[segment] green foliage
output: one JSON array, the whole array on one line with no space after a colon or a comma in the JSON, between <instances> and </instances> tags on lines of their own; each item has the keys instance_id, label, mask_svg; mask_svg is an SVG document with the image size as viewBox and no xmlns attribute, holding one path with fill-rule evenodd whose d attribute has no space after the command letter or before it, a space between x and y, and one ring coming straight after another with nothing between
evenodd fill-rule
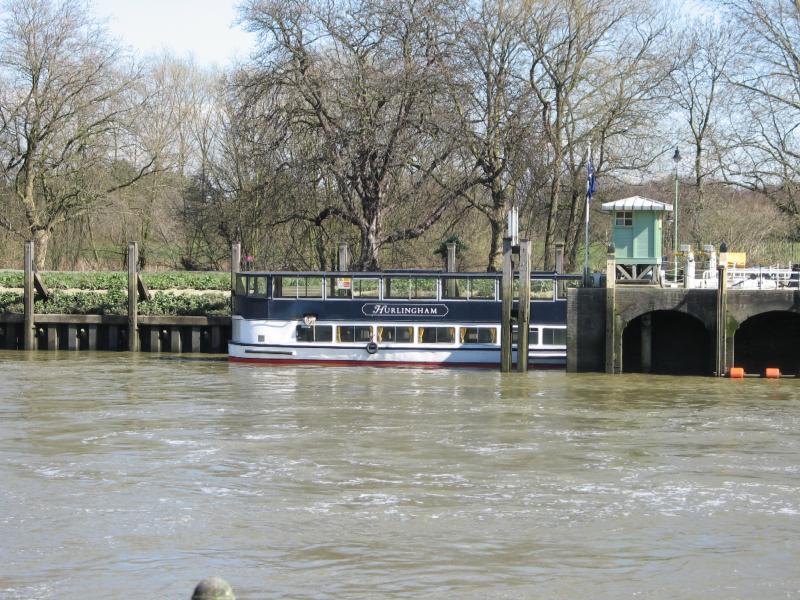
<instances>
[{"instance_id":1,"label":"green foliage","mask_svg":"<svg viewBox=\"0 0 800 600\"><path fill-rule=\"evenodd\" d=\"M462 241L458 235L454 234L444 240L433 253L440 256L444 259L446 259L448 251L448 244L452 243L456 243L456 256L460 258L469 250L469 246L466 242Z\"/></svg>"},{"instance_id":2,"label":"green foliage","mask_svg":"<svg viewBox=\"0 0 800 600\"><path fill-rule=\"evenodd\" d=\"M24 273L21 271L2 270L0 273L0 288L22 288L24 284Z\"/></svg>"},{"instance_id":3,"label":"green foliage","mask_svg":"<svg viewBox=\"0 0 800 600\"><path fill-rule=\"evenodd\" d=\"M93 291L79 292L65 292L58 290L53 290L47 299L37 298L34 303L34 312L40 314L87 314L110 315L127 315L127 303L126 294L98 292Z\"/></svg>"},{"instance_id":4,"label":"green foliage","mask_svg":"<svg viewBox=\"0 0 800 600\"><path fill-rule=\"evenodd\" d=\"M231 282L230 274L225 272L158 272L156 273L142 273L142 279L149 288L154 290L177 289L212 290L229 291Z\"/></svg>"},{"instance_id":5,"label":"green foliage","mask_svg":"<svg viewBox=\"0 0 800 600\"><path fill-rule=\"evenodd\" d=\"M194 295L159 293L155 293L150 301L139 302L139 312L143 315L179 315L183 316L194 315L202 316L221 315L229 315L229 302L227 297L221 294L208 294Z\"/></svg>"},{"instance_id":6,"label":"green foliage","mask_svg":"<svg viewBox=\"0 0 800 600\"><path fill-rule=\"evenodd\" d=\"M0 313L24 313L24 298L22 293L10 292L0 292Z\"/></svg>"},{"instance_id":7,"label":"green foliage","mask_svg":"<svg viewBox=\"0 0 800 600\"><path fill-rule=\"evenodd\" d=\"M154 273L142 273L142 279L150 290L180 289L209 290L226 291L230 289L230 274L225 272L158 272ZM42 272L42 279L48 288L54 290L109 290L117 288L127 289L127 272ZM20 271L0 271L0 288L21 288L24 284L24 273Z\"/></svg>"}]
</instances>

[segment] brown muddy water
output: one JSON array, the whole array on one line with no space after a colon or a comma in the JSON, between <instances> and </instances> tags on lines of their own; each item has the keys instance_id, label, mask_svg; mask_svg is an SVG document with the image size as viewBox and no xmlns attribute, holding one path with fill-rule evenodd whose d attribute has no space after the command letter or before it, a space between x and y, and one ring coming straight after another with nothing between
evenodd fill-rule
<instances>
[{"instance_id":1,"label":"brown muddy water","mask_svg":"<svg viewBox=\"0 0 800 600\"><path fill-rule=\"evenodd\" d=\"M0 352L0 599L187 599L196 581L215 574L230 580L239 599L316 598L768 599L800 597L800 384L795 380L716 380L709 378L579 375L550 372L505 375L486 371L349 368L267 368L202 358L145 355Z\"/></svg>"}]
</instances>

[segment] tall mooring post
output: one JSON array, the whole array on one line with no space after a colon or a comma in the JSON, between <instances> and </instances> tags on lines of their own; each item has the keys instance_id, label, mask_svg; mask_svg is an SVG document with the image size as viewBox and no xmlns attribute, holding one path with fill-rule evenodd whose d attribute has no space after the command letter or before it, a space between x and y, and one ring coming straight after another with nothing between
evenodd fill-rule
<instances>
[{"instance_id":1,"label":"tall mooring post","mask_svg":"<svg viewBox=\"0 0 800 600\"><path fill-rule=\"evenodd\" d=\"M612 243L608 248L606 274L606 296L605 351L605 372L611 374L619 372L621 365L621 356L617 358L617 337L619 334L616 330L615 301L616 264L615 255L615 249Z\"/></svg>"},{"instance_id":2,"label":"tall mooring post","mask_svg":"<svg viewBox=\"0 0 800 600\"><path fill-rule=\"evenodd\" d=\"M507 237L503 239L502 275L501 286L501 372L505 373L511 371L512 361L512 333L513 271L512 238Z\"/></svg>"},{"instance_id":3,"label":"tall mooring post","mask_svg":"<svg viewBox=\"0 0 800 600\"><path fill-rule=\"evenodd\" d=\"M716 350L715 371L716 377L724 377L727 371L727 290L727 246L723 243L720 248L720 260L717 269L717 283L716 322Z\"/></svg>"},{"instance_id":4,"label":"tall mooring post","mask_svg":"<svg viewBox=\"0 0 800 600\"><path fill-rule=\"evenodd\" d=\"M531 242L527 240L521 240L519 246L519 255L518 318L517 371L522 373L527 372L529 351L528 338L530 319L530 304L531 281L530 276Z\"/></svg>"},{"instance_id":5,"label":"tall mooring post","mask_svg":"<svg viewBox=\"0 0 800 600\"><path fill-rule=\"evenodd\" d=\"M564 255L565 245L562 241L555 244L555 258L556 256L555 269L556 273L560 274L564 274ZM556 281L557 291L557 298L565 297L564 292L564 283L561 279Z\"/></svg>"},{"instance_id":6,"label":"tall mooring post","mask_svg":"<svg viewBox=\"0 0 800 600\"><path fill-rule=\"evenodd\" d=\"M136 353L139 349L138 310L138 242L129 242L127 249L128 283L128 350Z\"/></svg>"},{"instance_id":7,"label":"tall mooring post","mask_svg":"<svg viewBox=\"0 0 800 600\"><path fill-rule=\"evenodd\" d=\"M531 244L529 240L521 240L518 245L514 245L513 238L508 237L503 239L503 262L501 286L501 372L511 372L513 363L512 339L513 321L514 256L518 258L519 279L516 317L517 327L517 372L527 372L528 364L528 333L530 321L530 270Z\"/></svg>"},{"instance_id":8,"label":"tall mooring post","mask_svg":"<svg viewBox=\"0 0 800 600\"><path fill-rule=\"evenodd\" d=\"M29 350L35 349L35 329L34 306L34 246L32 241L26 241L24 247L24 334L23 338L24 342L24 349Z\"/></svg>"}]
</instances>

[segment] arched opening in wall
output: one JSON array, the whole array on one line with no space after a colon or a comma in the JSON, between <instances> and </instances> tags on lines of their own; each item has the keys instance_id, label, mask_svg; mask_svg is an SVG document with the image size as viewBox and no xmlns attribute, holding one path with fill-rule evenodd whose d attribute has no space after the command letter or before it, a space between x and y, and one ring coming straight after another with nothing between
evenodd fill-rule
<instances>
[{"instance_id":1,"label":"arched opening in wall","mask_svg":"<svg viewBox=\"0 0 800 600\"><path fill-rule=\"evenodd\" d=\"M646 373L680 375L708 375L712 373L712 336L700 320L684 313L675 311L654 311L640 316L630 322L623 332L623 373Z\"/></svg>"},{"instance_id":2,"label":"arched opening in wall","mask_svg":"<svg viewBox=\"0 0 800 600\"><path fill-rule=\"evenodd\" d=\"M743 367L746 373L763 373L767 367L777 367L785 374L798 374L800 370L800 315L783 311L776 311L759 314L748 319L741 324L734 337L734 366Z\"/></svg>"}]
</instances>

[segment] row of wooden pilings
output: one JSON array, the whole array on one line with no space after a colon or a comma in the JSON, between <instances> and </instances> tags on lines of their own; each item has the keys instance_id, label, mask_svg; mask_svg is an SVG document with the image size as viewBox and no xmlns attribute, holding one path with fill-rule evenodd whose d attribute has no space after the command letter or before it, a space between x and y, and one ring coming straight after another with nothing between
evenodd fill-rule
<instances>
[{"instance_id":1,"label":"row of wooden pilings","mask_svg":"<svg viewBox=\"0 0 800 600\"><path fill-rule=\"evenodd\" d=\"M161 352L198 352L217 353L224 352L231 325L230 316L143 316L138 313L139 299L150 299L150 293L140 275L138 267L138 242L129 242L127 248L128 284L128 317L113 315L35 315L34 300L36 291L46 297L49 293L40 275L34 268L35 260L33 242L26 242L24 248L24 266L23 315L13 314L0 315L0 339L5 349L21 349L118 350ZM231 250L231 290L235 289L235 274L241 263L241 244L233 243ZM17 335L20 327L22 335Z\"/></svg>"}]
</instances>

